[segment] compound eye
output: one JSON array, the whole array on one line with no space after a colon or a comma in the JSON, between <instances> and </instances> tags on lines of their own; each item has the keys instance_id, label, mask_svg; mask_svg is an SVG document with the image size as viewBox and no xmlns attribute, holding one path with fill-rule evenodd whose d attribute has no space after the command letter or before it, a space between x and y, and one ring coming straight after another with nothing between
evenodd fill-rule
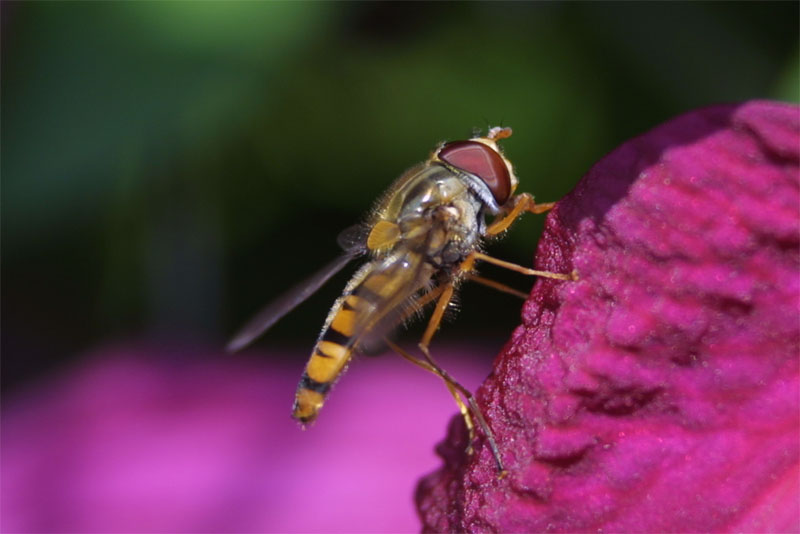
<instances>
[{"instance_id":1,"label":"compound eye","mask_svg":"<svg viewBox=\"0 0 800 534\"><path fill-rule=\"evenodd\" d=\"M458 141L445 144L438 154L439 159L454 167L478 176L488 187L499 205L505 204L510 194L511 182L508 169L500 154L485 144L474 141Z\"/></svg>"}]
</instances>

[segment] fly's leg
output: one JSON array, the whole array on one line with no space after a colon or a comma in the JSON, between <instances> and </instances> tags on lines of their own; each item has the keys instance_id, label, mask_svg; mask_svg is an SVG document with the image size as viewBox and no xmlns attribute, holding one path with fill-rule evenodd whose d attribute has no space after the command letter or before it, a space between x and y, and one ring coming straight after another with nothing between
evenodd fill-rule
<instances>
[{"instance_id":1,"label":"fly's leg","mask_svg":"<svg viewBox=\"0 0 800 534\"><path fill-rule=\"evenodd\" d=\"M466 273L466 278L499 291L516 296L526 301L529 295L499 282L485 278L473 273Z\"/></svg>"},{"instance_id":2,"label":"fly's leg","mask_svg":"<svg viewBox=\"0 0 800 534\"><path fill-rule=\"evenodd\" d=\"M509 212L501 216L490 224L484 233L488 236L495 236L507 230L516 219L526 212L537 213L543 213L554 208L555 202L536 204L533 196L528 193L522 193L514 197L512 207ZM578 280L577 271L567 274L555 273L531 269L512 263L497 259L479 252L473 252L463 263L461 269L466 272L471 271L475 261L479 260L494 264L504 268L528 275L564 280Z\"/></svg>"},{"instance_id":3,"label":"fly's leg","mask_svg":"<svg viewBox=\"0 0 800 534\"><path fill-rule=\"evenodd\" d=\"M492 431L485 419L471 392L459 383L446 371L440 367L430 354L429 345L444 316L445 311L451 300L454 292L454 284L451 282L445 285L419 346L425 358L425 362L445 381L454 397L457 397L455 390L461 393L467 401L468 405L478 424L485 435L495 460L500 477L504 475L505 471L497 444ZM470 444L474 438L474 421L470 421L466 413L462 410L467 426L470 431ZM460 398L457 402L462 407L463 402Z\"/></svg>"},{"instance_id":4,"label":"fly's leg","mask_svg":"<svg viewBox=\"0 0 800 534\"><path fill-rule=\"evenodd\" d=\"M471 262L470 267L476 260L484 261L526 275L542 277L563 280L574 281L578 280L577 271L567 274L536 270L525 267L489 256L485 254L477 252L472 252L464 263Z\"/></svg>"},{"instance_id":5,"label":"fly's leg","mask_svg":"<svg viewBox=\"0 0 800 534\"><path fill-rule=\"evenodd\" d=\"M427 369L440 377L445 383L458 406L469 432L469 452L471 452L475 434L474 430L475 426L468 408L457 392L462 391L466 392L465 396L470 395L468 391L455 380L426 355L427 362L400 351L400 354L410 361ZM452 298L454 291L454 286L451 282L437 288L439 294L437 304L426 328L420 348L426 343L422 353L426 353L429 342L442 320L444 313Z\"/></svg>"},{"instance_id":6,"label":"fly's leg","mask_svg":"<svg viewBox=\"0 0 800 534\"><path fill-rule=\"evenodd\" d=\"M467 452L472 453L472 443L474 439L474 431L475 425L471 416L474 415L485 434L494 458L500 477L504 476L506 472L500 456L499 450L491 430L475 400L469 390L459 383L433 360L427 352L425 360L415 357L388 339L384 339L388 346L402 357L412 363L436 375L443 380L458 406L469 432L470 442ZM464 402L459 393L467 399L468 407Z\"/></svg>"},{"instance_id":7,"label":"fly's leg","mask_svg":"<svg viewBox=\"0 0 800 534\"><path fill-rule=\"evenodd\" d=\"M501 233L508 229L512 223L524 213L529 212L537 214L545 213L554 207L555 203L553 202L536 204L534 197L528 193L522 193L515 196L513 200L514 204L510 211L491 223L486 230L486 236L493 236Z\"/></svg>"},{"instance_id":8,"label":"fly's leg","mask_svg":"<svg viewBox=\"0 0 800 534\"><path fill-rule=\"evenodd\" d=\"M444 289L444 286L437 286L420 297L416 299L410 307L410 311L404 315L403 320L407 319L419 310L423 309L426 305L435 300L439 297Z\"/></svg>"},{"instance_id":9,"label":"fly's leg","mask_svg":"<svg viewBox=\"0 0 800 534\"><path fill-rule=\"evenodd\" d=\"M444 285L435 308L419 345L425 354L436 331L439 327L444 316L446 310L452 299L455 288L454 283L450 282Z\"/></svg>"},{"instance_id":10,"label":"fly's leg","mask_svg":"<svg viewBox=\"0 0 800 534\"><path fill-rule=\"evenodd\" d=\"M383 339L391 349L410 362L440 377L445 383L458 406L469 432L470 440L470 453L471 451L471 445L474 438L474 424L468 408L461 398L458 393L459 389L453 383L458 384L454 380L448 381L443 371L423 360L413 356L387 338ZM445 290L449 290L450 294L448 298L452 298L452 286L445 285L437 287L418 298L413 304L405 315L403 321L431 302L438 299Z\"/></svg>"},{"instance_id":11,"label":"fly's leg","mask_svg":"<svg viewBox=\"0 0 800 534\"><path fill-rule=\"evenodd\" d=\"M412 355L388 339L384 340L390 348L406 360L436 375L444 381L455 401L464 420L468 430L470 438L470 444L468 449L468 453L472 453L472 441L474 437L474 424L468 407L458 393L459 389L447 379L440 369L423 360Z\"/></svg>"}]
</instances>

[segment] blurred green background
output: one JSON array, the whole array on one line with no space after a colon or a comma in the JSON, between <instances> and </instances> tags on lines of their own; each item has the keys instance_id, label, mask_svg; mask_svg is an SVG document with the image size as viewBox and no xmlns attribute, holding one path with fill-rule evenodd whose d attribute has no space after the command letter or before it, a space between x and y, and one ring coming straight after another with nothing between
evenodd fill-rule
<instances>
[{"instance_id":1,"label":"blurred green background","mask_svg":"<svg viewBox=\"0 0 800 534\"><path fill-rule=\"evenodd\" d=\"M595 161L625 140L689 109L712 104L758 98L798 101L798 3L434 3L202 2L2 3L2 353L4 392L70 362L92 347L111 342L221 344L253 311L336 255L335 234L359 220L392 179L421 159L441 140L463 138L475 127L511 125L516 133L504 145L521 178L521 188L549 201L565 195ZM487 342L498 350L518 320L519 302L480 287L463 290L461 316L440 335ZM346 274L277 326L261 344L298 344L298 371ZM530 265L543 217L529 216L491 250L499 257ZM486 268L485 272L527 291L532 281Z\"/></svg>"}]
</instances>

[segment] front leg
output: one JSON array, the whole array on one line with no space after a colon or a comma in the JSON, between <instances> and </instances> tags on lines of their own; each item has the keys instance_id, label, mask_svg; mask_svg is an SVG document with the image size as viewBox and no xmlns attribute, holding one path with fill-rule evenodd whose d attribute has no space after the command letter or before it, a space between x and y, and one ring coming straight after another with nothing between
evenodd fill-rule
<instances>
[{"instance_id":1,"label":"front leg","mask_svg":"<svg viewBox=\"0 0 800 534\"><path fill-rule=\"evenodd\" d=\"M499 215L489 226L486 231L486 236L494 236L499 234L508 229L512 223L524 213L529 212L538 214L547 212L554 207L555 202L536 204L533 196L528 193L522 193L512 198L513 205L507 213Z\"/></svg>"}]
</instances>

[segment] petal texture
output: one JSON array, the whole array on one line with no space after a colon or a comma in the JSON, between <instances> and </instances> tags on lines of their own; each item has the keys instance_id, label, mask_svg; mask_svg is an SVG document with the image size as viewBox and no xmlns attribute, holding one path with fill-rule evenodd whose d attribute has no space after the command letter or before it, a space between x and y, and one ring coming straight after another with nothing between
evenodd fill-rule
<instances>
[{"instance_id":1,"label":"petal texture","mask_svg":"<svg viewBox=\"0 0 800 534\"><path fill-rule=\"evenodd\" d=\"M799 531L798 472L800 418L798 369L800 300L800 108L772 102L751 102L692 111L627 142L599 162L549 216L536 258L537 268L560 272L579 271L580 281L569 283L539 280L523 310L523 321L496 362L478 396L496 436L509 473L498 480L488 448L479 443L473 456L466 455L464 426L455 419L439 452L446 464L419 484L416 501L426 531L602 532Z\"/></svg>"}]
</instances>

